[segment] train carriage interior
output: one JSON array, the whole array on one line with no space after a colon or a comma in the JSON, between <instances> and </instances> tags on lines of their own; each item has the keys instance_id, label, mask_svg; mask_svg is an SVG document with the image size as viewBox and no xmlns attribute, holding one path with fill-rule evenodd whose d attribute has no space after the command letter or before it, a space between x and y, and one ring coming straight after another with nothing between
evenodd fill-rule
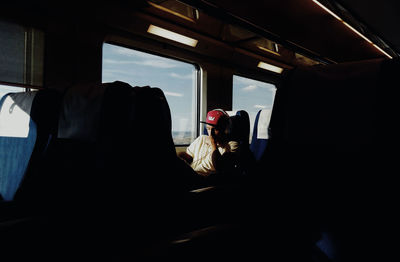
<instances>
[{"instance_id":1,"label":"train carriage interior","mask_svg":"<svg viewBox=\"0 0 400 262\"><path fill-rule=\"evenodd\" d=\"M400 35L396 26L400 23L400 4L394 0L371 1L349 0L255 1L196 0L80 1L16 1L3 2L0 11L0 261L126 261L158 259L244 260L334 262L373 260L379 261L396 260L398 228L397 148L399 144L397 75L400 70ZM225 110L229 115L228 137L240 145L240 158L231 169L208 176L199 175L179 157L199 135L207 135L205 120L208 111L217 108Z\"/></svg>"}]
</instances>

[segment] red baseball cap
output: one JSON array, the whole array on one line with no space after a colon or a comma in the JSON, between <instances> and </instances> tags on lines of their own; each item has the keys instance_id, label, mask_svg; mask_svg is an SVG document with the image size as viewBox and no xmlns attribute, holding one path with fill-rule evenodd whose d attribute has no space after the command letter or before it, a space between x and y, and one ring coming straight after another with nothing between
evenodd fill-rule
<instances>
[{"instance_id":1,"label":"red baseball cap","mask_svg":"<svg viewBox=\"0 0 400 262\"><path fill-rule=\"evenodd\" d=\"M224 110L220 109L215 109L208 112L207 115L206 121L200 121L201 123L205 123L209 125L216 126L220 125L221 123L221 119L223 119L222 123L223 122L226 121L229 117L227 113Z\"/></svg>"}]
</instances>

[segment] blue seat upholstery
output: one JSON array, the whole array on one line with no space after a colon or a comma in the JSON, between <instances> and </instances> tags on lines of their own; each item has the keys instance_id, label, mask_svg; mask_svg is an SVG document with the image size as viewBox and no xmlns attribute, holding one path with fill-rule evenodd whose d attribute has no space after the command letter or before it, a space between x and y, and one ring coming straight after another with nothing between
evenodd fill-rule
<instances>
[{"instance_id":1,"label":"blue seat upholstery","mask_svg":"<svg viewBox=\"0 0 400 262\"><path fill-rule=\"evenodd\" d=\"M19 199L23 189L31 182L32 176L36 176L35 171L46 151L56 129L56 121L58 105L57 103L58 93L51 90L42 90L40 91L30 92L10 93L3 96L0 101L0 185L0 194L5 201L10 201L15 199Z\"/></svg>"},{"instance_id":2,"label":"blue seat upholstery","mask_svg":"<svg viewBox=\"0 0 400 262\"><path fill-rule=\"evenodd\" d=\"M37 130L35 122L31 119L30 114L33 100L36 94L34 93L14 93L3 96L0 101L0 183L0 194L4 200L9 201L13 200L14 196L18 189L26 171L34 148L37 136Z\"/></svg>"},{"instance_id":3,"label":"blue seat upholstery","mask_svg":"<svg viewBox=\"0 0 400 262\"><path fill-rule=\"evenodd\" d=\"M271 111L270 110L266 110L265 109L259 111L256 116L253 131L252 138L250 146L250 149L254 156L257 162L258 162L263 155L266 149L268 144L269 134L269 124L271 115Z\"/></svg>"}]
</instances>

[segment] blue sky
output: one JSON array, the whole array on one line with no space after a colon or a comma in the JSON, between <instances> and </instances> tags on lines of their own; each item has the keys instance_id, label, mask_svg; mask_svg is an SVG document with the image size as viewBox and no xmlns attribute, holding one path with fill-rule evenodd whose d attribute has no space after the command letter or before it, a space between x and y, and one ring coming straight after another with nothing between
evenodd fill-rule
<instances>
[{"instance_id":1,"label":"blue sky","mask_svg":"<svg viewBox=\"0 0 400 262\"><path fill-rule=\"evenodd\" d=\"M275 85L235 75L233 78L233 105L232 103L233 110L245 110L249 113L250 119L250 126L252 131L254 124L255 117L258 111L263 109L268 110L272 110L272 108L276 90Z\"/></svg>"}]
</instances>

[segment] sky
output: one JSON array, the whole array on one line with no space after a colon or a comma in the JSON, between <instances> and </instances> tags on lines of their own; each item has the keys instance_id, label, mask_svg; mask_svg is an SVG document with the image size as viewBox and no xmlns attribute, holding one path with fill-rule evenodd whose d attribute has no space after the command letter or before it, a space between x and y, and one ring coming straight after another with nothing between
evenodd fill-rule
<instances>
[{"instance_id":1,"label":"sky","mask_svg":"<svg viewBox=\"0 0 400 262\"><path fill-rule=\"evenodd\" d=\"M196 89L196 69L194 65L187 63L142 52L118 46L105 43L103 46L103 82L110 82L118 80L126 82L133 86L143 86L148 85L152 87L157 87L163 90L171 110L173 131L191 131L194 135L196 127L195 119L196 101L195 97ZM258 81L238 76L233 76L233 110L245 110L249 113L251 121L251 129L253 129L254 121L257 112L262 109L272 109L273 100L275 95L275 86L271 84Z\"/></svg>"},{"instance_id":2,"label":"sky","mask_svg":"<svg viewBox=\"0 0 400 262\"><path fill-rule=\"evenodd\" d=\"M276 90L275 85L272 84L234 75L233 78L233 102L232 106L234 111L241 110L245 110L249 114L250 120L250 126L251 134L253 129L255 117L259 110L272 110L272 108Z\"/></svg>"}]
</instances>

